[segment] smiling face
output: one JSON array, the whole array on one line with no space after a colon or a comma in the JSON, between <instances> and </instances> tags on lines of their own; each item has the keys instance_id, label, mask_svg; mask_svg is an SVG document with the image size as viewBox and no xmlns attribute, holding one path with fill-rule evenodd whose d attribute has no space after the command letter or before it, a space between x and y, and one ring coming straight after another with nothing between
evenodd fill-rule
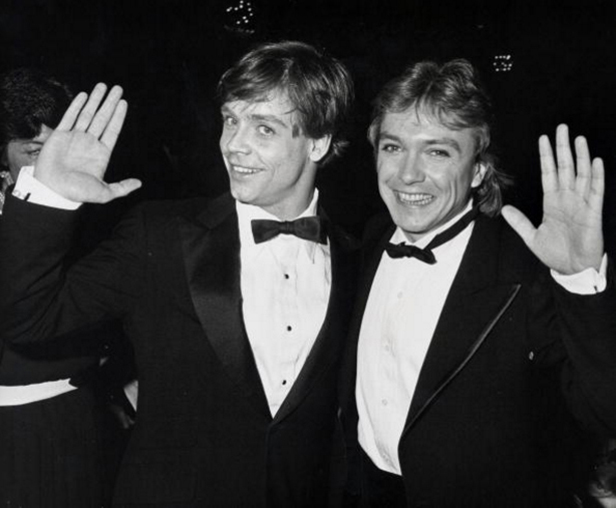
<instances>
[{"instance_id":1,"label":"smiling face","mask_svg":"<svg viewBox=\"0 0 616 508\"><path fill-rule=\"evenodd\" d=\"M39 135L33 138L27 139L14 139L8 142L2 156L2 162L9 170L13 180L16 180L21 167L34 165L45 142L54 130L43 124Z\"/></svg>"},{"instance_id":2,"label":"smiling face","mask_svg":"<svg viewBox=\"0 0 616 508\"><path fill-rule=\"evenodd\" d=\"M469 128L454 130L447 127L437 120L411 108L401 113L387 113L383 118L377 137L376 153L379 191L396 225L402 229L409 240L413 242L445 223L465 208L471 198L471 189L480 185L485 172L483 165L477 162L475 154L476 142L473 129Z\"/></svg>"},{"instance_id":3,"label":"smiling face","mask_svg":"<svg viewBox=\"0 0 616 508\"><path fill-rule=\"evenodd\" d=\"M228 102L222 106L223 129L220 141L220 149L229 175L231 193L235 199L241 202L258 206L283 220L296 217L306 209L312 198L318 162L329 149L330 138L313 139L305 136L296 118L294 107L285 94L279 92L270 94L267 101L250 102L241 100Z\"/></svg>"}]
</instances>

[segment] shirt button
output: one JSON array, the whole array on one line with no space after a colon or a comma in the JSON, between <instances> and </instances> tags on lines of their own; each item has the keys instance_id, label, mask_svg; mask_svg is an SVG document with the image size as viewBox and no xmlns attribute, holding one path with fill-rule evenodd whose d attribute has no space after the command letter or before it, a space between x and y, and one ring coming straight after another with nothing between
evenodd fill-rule
<instances>
[{"instance_id":1,"label":"shirt button","mask_svg":"<svg viewBox=\"0 0 616 508\"><path fill-rule=\"evenodd\" d=\"M284 277L285 279L289 279L290 278L289 274L286 274L285 272Z\"/></svg>"},{"instance_id":2,"label":"shirt button","mask_svg":"<svg viewBox=\"0 0 616 508\"><path fill-rule=\"evenodd\" d=\"M388 405L388 401L386 399L382 399L382 401L381 401L383 406L387 406Z\"/></svg>"},{"instance_id":3,"label":"shirt button","mask_svg":"<svg viewBox=\"0 0 616 508\"><path fill-rule=\"evenodd\" d=\"M400 299L404 296L404 293L401 291L397 293L397 298Z\"/></svg>"},{"instance_id":4,"label":"shirt button","mask_svg":"<svg viewBox=\"0 0 616 508\"><path fill-rule=\"evenodd\" d=\"M290 325L286 327L287 331L291 331L292 329L292 325L291 327Z\"/></svg>"},{"instance_id":5,"label":"shirt button","mask_svg":"<svg viewBox=\"0 0 616 508\"><path fill-rule=\"evenodd\" d=\"M386 449L382 446L378 446L378 449L379 453L386 463L391 464L391 460L389 455Z\"/></svg>"},{"instance_id":6,"label":"shirt button","mask_svg":"<svg viewBox=\"0 0 616 508\"><path fill-rule=\"evenodd\" d=\"M386 343L384 347L385 351L390 352L391 350L391 345L390 347L389 343Z\"/></svg>"},{"instance_id":7,"label":"shirt button","mask_svg":"<svg viewBox=\"0 0 616 508\"><path fill-rule=\"evenodd\" d=\"M282 383L282 385L286 385L287 384L287 380L283 380Z\"/></svg>"}]
</instances>

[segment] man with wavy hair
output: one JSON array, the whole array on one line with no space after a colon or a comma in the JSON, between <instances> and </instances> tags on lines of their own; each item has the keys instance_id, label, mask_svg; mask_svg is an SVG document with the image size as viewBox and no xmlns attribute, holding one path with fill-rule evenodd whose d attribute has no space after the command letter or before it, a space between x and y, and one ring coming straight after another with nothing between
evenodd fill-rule
<instances>
[{"instance_id":1,"label":"man with wavy hair","mask_svg":"<svg viewBox=\"0 0 616 508\"><path fill-rule=\"evenodd\" d=\"M350 326L357 345L350 355L345 412L352 453L349 491L370 507L564 507L573 501L566 435L573 431L573 418L609 435L616 429L616 347L616 320L613 280L606 286L606 265L601 224L604 178L601 159L591 161L584 137L575 140L576 162L571 152L567 126L559 125L556 135L557 164L547 136L539 139L544 195L544 217L536 229L520 211L502 204L501 189L507 179L498 171L490 151L491 104L474 67L463 59L442 64L423 62L408 68L385 86L376 99L368 137L374 148L380 194L389 211L367 227L356 317Z\"/></svg>"}]
</instances>

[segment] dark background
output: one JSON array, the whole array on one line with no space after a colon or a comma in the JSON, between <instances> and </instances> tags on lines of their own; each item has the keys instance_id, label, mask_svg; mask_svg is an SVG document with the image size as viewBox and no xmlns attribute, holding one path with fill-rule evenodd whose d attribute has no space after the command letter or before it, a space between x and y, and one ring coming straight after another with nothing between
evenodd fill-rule
<instances>
[{"instance_id":1,"label":"dark background","mask_svg":"<svg viewBox=\"0 0 616 508\"><path fill-rule=\"evenodd\" d=\"M325 169L320 176L321 197L331 209L330 215L357 233L368 215L381 206L377 193L370 149L365 137L370 101L378 89L412 60L467 58L479 67L495 102L498 121L495 140L504 170L515 176L516 186L506 197L536 220L540 218L541 192L536 138L543 133L553 134L557 123L568 122L573 135L587 135L593 155L604 157L608 176L605 213L608 245L614 249L616 224L616 4L615 0L553 1L490 1L366 0L362 1L308 0L3 0L0 9L0 70L24 65L41 67L70 84L74 90L89 90L96 81L122 84L129 104L129 116L114 156L110 178L134 176L144 179L144 188L116 209L143 198L169 198L199 194L216 195L227 189L226 175L218 152L219 114L213 91L220 75L235 59L259 41L299 39L322 46L349 66L357 86L357 112L350 131L353 144L342 161ZM511 70L498 70L497 55L510 55Z\"/></svg>"}]
</instances>

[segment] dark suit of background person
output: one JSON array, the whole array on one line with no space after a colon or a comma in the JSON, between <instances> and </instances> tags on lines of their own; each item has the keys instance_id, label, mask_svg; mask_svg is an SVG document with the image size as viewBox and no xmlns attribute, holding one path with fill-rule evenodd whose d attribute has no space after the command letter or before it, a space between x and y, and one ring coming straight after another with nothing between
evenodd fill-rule
<instances>
[{"instance_id":1,"label":"dark suit of background person","mask_svg":"<svg viewBox=\"0 0 616 508\"><path fill-rule=\"evenodd\" d=\"M478 134L479 147L466 170L474 173L454 191L442 182L445 172L459 171L455 146L464 153L464 127L480 128L486 116L471 65L452 61L442 67L422 62L387 85L377 100L370 136L375 148L381 193L396 223L405 232L417 231L420 243L423 230L445 229L470 210L469 195L459 191L466 185L482 212L455 238L433 251L438 263L430 266L415 258L390 259L385 250L396 228L389 214L374 220L366 231L355 316L351 326L352 347L347 358L344 416L350 444L351 469L349 492L364 495L360 506L415 507L562 507L573 503L572 452L576 430L571 415L597 432L612 433L616 422L615 376L616 352L615 292L612 280L604 292L584 296L568 292L554 279L502 218L487 216L485 185L499 178L485 153L486 137ZM448 261L447 257L466 234L471 236L461 252L461 260L445 298L407 405L401 405L400 438L392 443L395 456L387 454L385 441L375 440L373 460L358 442L358 405L362 373L357 341L366 322L368 302L379 266L393 262L401 278L404 264L415 263L419 274ZM452 213L435 218L424 208L406 208L396 197L396 192L418 193L420 203L439 203L454 197L443 209ZM381 342L385 334L358 339L380 343L364 360L373 365L387 365L386 359L403 344ZM385 391L370 410L385 416L395 400ZM416 315L398 339L413 342L423 315ZM561 126L558 132L559 162L569 148L567 130ZM397 173L392 171L396 161L405 156L409 162L398 167ZM387 467L399 459L399 474ZM542 156L547 160L546 142L543 138Z\"/></svg>"},{"instance_id":2,"label":"dark suit of background person","mask_svg":"<svg viewBox=\"0 0 616 508\"><path fill-rule=\"evenodd\" d=\"M325 317L303 366L273 417L244 322L237 203L230 195L207 202L203 199L145 204L122 222L110 240L62 275L59 268L69 244L74 212L32 204L9 196L0 241L10 241L16 292L9 297L15 302L31 283L37 285L31 300L18 309L11 333L3 333L4 341L19 341L24 313L35 316L27 340L75 328L109 314L122 317L134 347L139 375L139 414L119 474L113 503L119 506L260 506L301 507L323 506L327 504L332 447L336 433L338 369L352 298L354 256L347 237L328 225L327 239L331 255L331 289ZM237 199L269 210L265 198L290 200L293 207L313 195L314 161L303 151L286 154L303 160L301 168L285 159L281 167L247 158L249 140L257 136L263 147L274 133L284 132L290 147L298 143L320 158L340 150L339 129L348 112L352 97L352 83L341 64L304 44L291 42L261 46L241 59L220 81L224 120L221 144ZM297 120L288 98L316 104L312 97L286 96L303 92L302 83L291 87L298 67L306 80L318 79L319 104L333 114L315 131L310 119ZM105 104L112 104L110 125L121 125L123 103L114 87L85 135L79 122L90 106L84 108L71 135L89 139L101 136L102 128L93 126L106 115ZM276 176L262 188L233 165L242 163L259 168L258 178L267 178L277 169ZM104 92L97 86L89 98L96 108ZM263 65L267 70L267 81L254 82L254 75L263 78ZM113 148L114 141L102 134L101 142ZM124 181L124 192L138 185ZM36 311L49 305L50 313ZM38 167L44 166L44 149Z\"/></svg>"},{"instance_id":3,"label":"dark suit of background person","mask_svg":"<svg viewBox=\"0 0 616 508\"><path fill-rule=\"evenodd\" d=\"M100 341L108 338L104 330L89 330L80 336L43 344L5 345L0 356L0 484L0 506L99 508L107 503L110 492L105 471L101 436L101 412L92 390L93 377L98 368L99 359L104 353ZM0 215L6 190L13 182L22 166L33 164L47 139L62 117L72 98L72 94L64 84L36 69L19 68L0 75L0 146L3 172ZM11 286L14 282L10 271L0 284ZM6 321L6 314L2 313L2 327ZM8 247L3 241L0 250Z\"/></svg>"}]
</instances>

